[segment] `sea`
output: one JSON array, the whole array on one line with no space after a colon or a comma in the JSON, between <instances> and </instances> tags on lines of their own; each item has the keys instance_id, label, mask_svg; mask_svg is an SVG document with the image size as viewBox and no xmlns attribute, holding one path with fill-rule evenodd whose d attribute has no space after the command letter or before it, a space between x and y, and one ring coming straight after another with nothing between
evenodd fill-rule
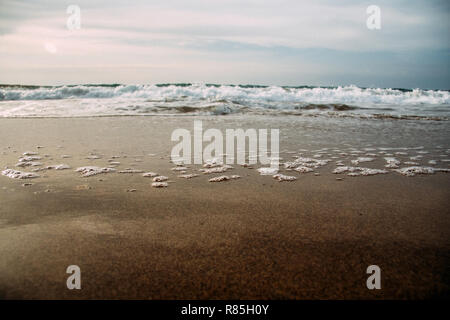
<instances>
[{"instance_id":1,"label":"sea","mask_svg":"<svg viewBox=\"0 0 450 320\"><path fill-rule=\"evenodd\" d=\"M278 86L182 83L174 84L87 84L54 86L0 85L0 117L6 118L29 117L92 117L105 116L202 115L222 116L243 114L250 115L283 115L332 117L337 118L342 117L380 119L447 121L450 117L450 90L441 90L398 88L367 88L355 86L320 87L316 86Z\"/></svg>"}]
</instances>

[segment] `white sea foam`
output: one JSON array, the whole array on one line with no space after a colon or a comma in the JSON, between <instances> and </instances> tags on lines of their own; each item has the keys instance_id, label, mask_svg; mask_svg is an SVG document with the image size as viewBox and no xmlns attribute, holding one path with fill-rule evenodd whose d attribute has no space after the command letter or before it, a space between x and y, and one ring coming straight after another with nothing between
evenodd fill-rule
<instances>
[{"instance_id":1,"label":"white sea foam","mask_svg":"<svg viewBox=\"0 0 450 320\"><path fill-rule=\"evenodd\" d=\"M263 175L273 175L278 173L278 168L264 167L262 168L257 169L260 174Z\"/></svg>"},{"instance_id":2,"label":"white sea foam","mask_svg":"<svg viewBox=\"0 0 450 320\"><path fill-rule=\"evenodd\" d=\"M383 169L377 169L360 167L342 166L340 166L333 170L333 173L336 174L347 173L347 175L352 176L368 176L380 174L384 174L388 173L388 171Z\"/></svg>"},{"instance_id":3,"label":"white sea foam","mask_svg":"<svg viewBox=\"0 0 450 320\"><path fill-rule=\"evenodd\" d=\"M111 115L140 115L145 114L190 112L220 114L239 112L282 110L295 112L299 107L305 112L321 112L329 110L333 112L355 112L355 105L360 113L370 113L369 109L373 109L373 114L388 113L386 106L396 106L394 113L407 114L420 114L420 105L431 106L448 106L450 102L450 91L413 89L415 90L405 90L374 88L361 88L354 86L349 86L330 88L311 87L245 86L194 84L191 85L120 85L116 86L100 85L87 85L44 87L32 87L0 86L0 117L21 117L50 116L57 117ZM423 114L429 115L434 113L429 108ZM439 114L438 107L434 114Z\"/></svg>"},{"instance_id":4,"label":"white sea foam","mask_svg":"<svg viewBox=\"0 0 450 320\"><path fill-rule=\"evenodd\" d=\"M27 162L20 162L15 165L17 167L24 167L33 166L31 167L41 166L42 164L41 162L29 161Z\"/></svg>"},{"instance_id":5,"label":"white sea foam","mask_svg":"<svg viewBox=\"0 0 450 320\"><path fill-rule=\"evenodd\" d=\"M207 181L211 182L219 182L226 181L230 180L230 177L223 175L225 176L220 176L212 178Z\"/></svg>"},{"instance_id":6,"label":"white sea foam","mask_svg":"<svg viewBox=\"0 0 450 320\"><path fill-rule=\"evenodd\" d=\"M45 167L48 169L60 170L64 170L71 169L71 167L69 165L65 164L60 164L56 165L53 165Z\"/></svg>"},{"instance_id":7,"label":"white sea foam","mask_svg":"<svg viewBox=\"0 0 450 320\"><path fill-rule=\"evenodd\" d=\"M223 166L223 161L221 159L217 158L213 158L211 159L207 159L203 162L205 162L203 165L204 168L211 168L216 167Z\"/></svg>"},{"instance_id":8,"label":"white sea foam","mask_svg":"<svg viewBox=\"0 0 450 320\"><path fill-rule=\"evenodd\" d=\"M411 177L411 176L415 176L417 174L433 174L437 172L450 172L450 169L420 166L413 166L411 167L407 167L399 169L393 170L403 175Z\"/></svg>"},{"instance_id":9,"label":"white sea foam","mask_svg":"<svg viewBox=\"0 0 450 320\"><path fill-rule=\"evenodd\" d=\"M275 174L277 175L273 175L273 178L281 182L284 181L293 181L297 180L297 177L293 176L289 176L281 174Z\"/></svg>"},{"instance_id":10,"label":"white sea foam","mask_svg":"<svg viewBox=\"0 0 450 320\"><path fill-rule=\"evenodd\" d=\"M189 179L200 176L197 174L184 174L182 175L177 176L181 178Z\"/></svg>"},{"instance_id":11,"label":"white sea foam","mask_svg":"<svg viewBox=\"0 0 450 320\"><path fill-rule=\"evenodd\" d=\"M184 171L188 170L188 168L183 166L178 166L171 169L173 171Z\"/></svg>"},{"instance_id":12,"label":"white sea foam","mask_svg":"<svg viewBox=\"0 0 450 320\"><path fill-rule=\"evenodd\" d=\"M27 179L38 178L39 176L38 174L27 172L23 172L11 169L7 169L3 171L2 170L2 175L14 179Z\"/></svg>"},{"instance_id":13,"label":"white sea foam","mask_svg":"<svg viewBox=\"0 0 450 320\"><path fill-rule=\"evenodd\" d=\"M301 157L297 157L294 161L286 162L284 164L285 168L295 169L296 168L300 166L307 167L315 169L321 167L325 165L332 160L328 159L321 159L313 158Z\"/></svg>"},{"instance_id":14,"label":"white sea foam","mask_svg":"<svg viewBox=\"0 0 450 320\"><path fill-rule=\"evenodd\" d=\"M234 167L227 165L223 165L225 166L216 166L205 169L199 169L199 171L205 173L203 174L221 173L225 172L228 170L233 168Z\"/></svg>"},{"instance_id":15,"label":"white sea foam","mask_svg":"<svg viewBox=\"0 0 450 320\"><path fill-rule=\"evenodd\" d=\"M82 85L72 86L40 87L32 89L26 88L4 87L0 89L0 100L27 100L89 98L112 98L116 97L131 98L175 99L184 96L205 99L209 97L228 98L268 99L279 101L289 101L328 102L337 100L342 103L346 102L411 104L412 103L450 103L450 97L448 91L437 91L416 89L406 92L394 89L369 88L365 89L353 86L330 88L284 88L275 86L267 87L244 87L224 85L218 86L212 86L201 84L195 84L186 86L168 85L169 86L140 85L98 86L92 85L88 86Z\"/></svg>"},{"instance_id":16,"label":"white sea foam","mask_svg":"<svg viewBox=\"0 0 450 320\"><path fill-rule=\"evenodd\" d=\"M306 173L314 171L313 169L305 166L300 166L294 169L293 170L298 172L301 173Z\"/></svg>"},{"instance_id":17,"label":"white sea foam","mask_svg":"<svg viewBox=\"0 0 450 320\"><path fill-rule=\"evenodd\" d=\"M38 172L48 170L64 170L71 169L71 167L69 165L65 164L59 164L57 165L52 165L41 168L37 168L32 170L34 172Z\"/></svg>"},{"instance_id":18,"label":"white sea foam","mask_svg":"<svg viewBox=\"0 0 450 320\"><path fill-rule=\"evenodd\" d=\"M164 176L157 176L153 178L153 181L156 182L163 182L168 180L168 177Z\"/></svg>"},{"instance_id":19,"label":"white sea foam","mask_svg":"<svg viewBox=\"0 0 450 320\"><path fill-rule=\"evenodd\" d=\"M76 171L82 173L83 178L84 177L88 177L93 176L99 174L114 172L116 171L116 169L107 167L102 168L94 166L87 166L83 167L80 167L76 169Z\"/></svg>"},{"instance_id":20,"label":"white sea foam","mask_svg":"<svg viewBox=\"0 0 450 320\"><path fill-rule=\"evenodd\" d=\"M20 157L18 161L21 162L30 162L39 160L43 159L39 156L25 156L21 158Z\"/></svg>"},{"instance_id":21,"label":"white sea foam","mask_svg":"<svg viewBox=\"0 0 450 320\"><path fill-rule=\"evenodd\" d=\"M359 157L355 160L351 160L351 163L355 165L357 165L361 162L370 162L374 160L374 158L370 157Z\"/></svg>"},{"instance_id":22,"label":"white sea foam","mask_svg":"<svg viewBox=\"0 0 450 320\"><path fill-rule=\"evenodd\" d=\"M143 173L142 176L145 177L154 177L158 176L158 173L152 172L145 172L147 173Z\"/></svg>"},{"instance_id":23,"label":"white sea foam","mask_svg":"<svg viewBox=\"0 0 450 320\"><path fill-rule=\"evenodd\" d=\"M384 166L387 168L398 168L399 164L400 166L400 161L393 157L387 157L383 158L386 160L387 164Z\"/></svg>"},{"instance_id":24,"label":"white sea foam","mask_svg":"<svg viewBox=\"0 0 450 320\"><path fill-rule=\"evenodd\" d=\"M144 172L142 170L132 169L127 169L119 171L119 173L126 174L142 173Z\"/></svg>"},{"instance_id":25,"label":"white sea foam","mask_svg":"<svg viewBox=\"0 0 450 320\"><path fill-rule=\"evenodd\" d=\"M152 185L152 187L159 188L161 188L168 187L168 183L164 182L153 182Z\"/></svg>"}]
</instances>

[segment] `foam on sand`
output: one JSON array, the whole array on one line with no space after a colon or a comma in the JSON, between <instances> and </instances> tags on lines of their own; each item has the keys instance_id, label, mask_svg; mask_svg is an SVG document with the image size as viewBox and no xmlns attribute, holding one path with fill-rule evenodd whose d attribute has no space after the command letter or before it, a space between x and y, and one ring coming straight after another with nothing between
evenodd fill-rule
<instances>
[{"instance_id":1,"label":"foam on sand","mask_svg":"<svg viewBox=\"0 0 450 320\"><path fill-rule=\"evenodd\" d=\"M25 156L21 158L20 157L18 161L21 162L30 162L39 160L43 159L39 156Z\"/></svg>"},{"instance_id":2,"label":"foam on sand","mask_svg":"<svg viewBox=\"0 0 450 320\"><path fill-rule=\"evenodd\" d=\"M171 169L173 171L184 171L188 170L188 168L183 166L178 166Z\"/></svg>"},{"instance_id":3,"label":"foam on sand","mask_svg":"<svg viewBox=\"0 0 450 320\"><path fill-rule=\"evenodd\" d=\"M450 172L450 169L439 168L420 166L413 166L411 167L407 167L399 169L394 170L394 171L406 176L411 177L416 175L417 174L433 174L437 172Z\"/></svg>"},{"instance_id":4,"label":"foam on sand","mask_svg":"<svg viewBox=\"0 0 450 320\"><path fill-rule=\"evenodd\" d=\"M297 177L293 176L289 176L281 174L275 174L277 175L273 175L273 178L281 182L284 181L293 181L297 180Z\"/></svg>"},{"instance_id":5,"label":"foam on sand","mask_svg":"<svg viewBox=\"0 0 450 320\"><path fill-rule=\"evenodd\" d=\"M159 188L161 188L168 187L168 183L164 182L153 182L152 185L152 187Z\"/></svg>"},{"instance_id":6,"label":"foam on sand","mask_svg":"<svg viewBox=\"0 0 450 320\"><path fill-rule=\"evenodd\" d=\"M387 168L398 168L399 164L400 166L400 161L393 157L387 157L383 158L386 160L387 164L384 166Z\"/></svg>"},{"instance_id":7,"label":"foam on sand","mask_svg":"<svg viewBox=\"0 0 450 320\"><path fill-rule=\"evenodd\" d=\"M207 181L211 182L219 182L226 181L230 180L230 177L223 175L225 176L220 176L212 178Z\"/></svg>"},{"instance_id":8,"label":"foam on sand","mask_svg":"<svg viewBox=\"0 0 450 320\"><path fill-rule=\"evenodd\" d=\"M257 170L260 174L261 175L273 175L278 173L278 168L264 167L260 168L257 169Z\"/></svg>"},{"instance_id":9,"label":"foam on sand","mask_svg":"<svg viewBox=\"0 0 450 320\"><path fill-rule=\"evenodd\" d=\"M3 171L2 170L2 175L14 179L29 179L38 178L39 176L38 174L27 172L23 172L11 169L7 169Z\"/></svg>"},{"instance_id":10,"label":"foam on sand","mask_svg":"<svg viewBox=\"0 0 450 320\"><path fill-rule=\"evenodd\" d=\"M158 173L152 172L145 172L147 173L143 173L142 176L145 177L154 177L158 176Z\"/></svg>"},{"instance_id":11,"label":"foam on sand","mask_svg":"<svg viewBox=\"0 0 450 320\"><path fill-rule=\"evenodd\" d=\"M389 171L382 169L376 169L360 167L342 166L340 166L333 170L333 174L338 174L347 173L347 175L352 176L369 176L379 174L387 174Z\"/></svg>"},{"instance_id":12,"label":"foam on sand","mask_svg":"<svg viewBox=\"0 0 450 320\"><path fill-rule=\"evenodd\" d=\"M206 159L204 164L203 167L206 168L212 168L216 167L223 166L223 161L221 159L217 158L213 158L211 159Z\"/></svg>"},{"instance_id":13,"label":"foam on sand","mask_svg":"<svg viewBox=\"0 0 450 320\"><path fill-rule=\"evenodd\" d=\"M55 170L64 170L71 169L71 168L69 165L65 164L60 164L58 165L54 165L47 167L50 168L51 168Z\"/></svg>"},{"instance_id":14,"label":"foam on sand","mask_svg":"<svg viewBox=\"0 0 450 320\"><path fill-rule=\"evenodd\" d=\"M293 170L298 172L301 173L306 173L314 171L313 169L305 166L300 166L294 169Z\"/></svg>"},{"instance_id":15,"label":"foam on sand","mask_svg":"<svg viewBox=\"0 0 450 320\"><path fill-rule=\"evenodd\" d=\"M34 167L43 165L43 163L34 161L31 161L27 162L20 162L15 165L17 167L25 167L32 166Z\"/></svg>"},{"instance_id":16,"label":"foam on sand","mask_svg":"<svg viewBox=\"0 0 450 320\"><path fill-rule=\"evenodd\" d=\"M167 181L168 179L168 177L164 176L157 176L153 178L153 181L156 182L160 182Z\"/></svg>"},{"instance_id":17,"label":"foam on sand","mask_svg":"<svg viewBox=\"0 0 450 320\"><path fill-rule=\"evenodd\" d=\"M224 176L220 176L212 178L207 181L212 182L220 182L224 181L240 179L241 177L238 175L233 175L229 176L223 175Z\"/></svg>"},{"instance_id":18,"label":"foam on sand","mask_svg":"<svg viewBox=\"0 0 450 320\"><path fill-rule=\"evenodd\" d=\"M374 160L374 158L370 157L359 157L355 160L351 160L351 163L355 165L357 165L361 162L370 162Z\"/></svg>"},{"instance_id":19,"label":"foam on sand","mask_svg":"<svg viewBox=\"0 0 450 320\"><path fill-rule=\"evenodd\" d=\"M189 179L200 176L197 174L184 174L182 175L177 176L181 178Z\"/></svg>"},{"instance_id":20,"label":"foam on sand","mask_svg":"<svg viewBox=\"0 0 450 320\"><path fill-rule=\"evenodd\" d=\"M80 167L76 169L76 172L81 172L83 177L88 177L93 176L99 174L109 173L117 171L116 170L116 169L108 167L100 168L102 167L90 166L86 166L84 167Z\"/></svg>"},{"instance_id":21,"label":"foam on sand","mask_svg":"<svg viewBox=\"0 0 450 320\"><path fill-rule=\"evenodd\" d=\"M69 165L65 164L60 164L56 165L52 165L41 168L37 168L32 170L34 172L38 172L48 170L53 170L51 169L58 170L62 170L71 169L71 167Z\"/></svg>"},{"instance_id":22,"label":"foam on sand","mask_svg":"<svg viewBox=\"0 0 450 320\"><path fill-rule=\"evenodd\" d=\"M46 169L62 170L71 169L71 167L69 165L65 164L57 164L59 165L55 165L47 166Z\"/></svg>"},{"instance_id":23,"label":"foam on sand","mask_svg":"<svg viewBox=\"0 0 450 320\"><path fill-rule=\"evenodd\" d=\"M144 172L142 170L132 169L127 169L119 171L119 173L126 174L142 173Z\"/></svg>"},{"instance_id":24,"label":"foam on sand","mask_svg":"<svg viewBox=\"0 0 450 320\"><path fill-rule=\"evenodd\" d=\"M284 163L285 168L288 168L293 169L298 167L301 166L307 167L315 169L324 166L329 162L332 160L328 159L322 159L312 158L302 157L298 157L293 161Z\"/></svg>"},{"instance_id":25,"label":"foam on sand","mask_svg":"<svg viewBox=\"0 0 450 320\"><path fill-rule=\"evenodd\" d=\"M211 167L207 169L199 169L199 171L205 173L203 174L221 173L225 172L230 169L233 169L233 167L228 165L225 165L216 167L218 166Z\"/></svg>"}]
</instances>

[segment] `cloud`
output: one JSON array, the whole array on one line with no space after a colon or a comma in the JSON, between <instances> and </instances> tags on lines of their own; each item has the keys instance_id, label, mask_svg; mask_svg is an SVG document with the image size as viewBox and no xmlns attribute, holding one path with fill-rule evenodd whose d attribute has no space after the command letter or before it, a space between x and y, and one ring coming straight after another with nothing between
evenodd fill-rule
<instances>
[{"instance_id":1,"label":"cloud","mask_svg":"<svg viewBox=\"0 0 450 320\"><path fill-rule=\"evenodd\" d=\"M109 76L117 77L112 82L130 81L134 78L149 81L166 80L170 68L172 77L186 81L195 80L237 81L249 78L246 72L250 71L256 76L250 79L259 83L275 81L288 82L298 81L326 83L342 74L346 82L354 79L366 84L372 80L379 85L399 81L398 87L411 85L407 78L413 76L423 77L422 85L438 83L442 87L448 87L449 75L440 69L448 57L450 45L450 7L447 1L376 1L381 10L382 28L376 31L366 29L366 7L371 4L355 0L333 1L309 1L287 0L275 1L238 0L205 1L199 0L151 1L59 1L55 0L17 1L4 0L0 5L0 67L7 71L0 74L0 82L27 81L11 75L21 68L20 75L27 74L25 68L42 69L42 82L72 82L76 67L84 71L86 82L96 82L100 65L122 66L108 69ZM67 14L66 9L70 3L81 6L81 30L70 31L66 27ZM135 66L165 66L165 71L141 75ZM55 71L57 66L72 66L74 70L70 77ZM434 79L428 70L441 70ZM434 63L424 60L431 55L435 58ZM217 74L211 74L210 70L216 70Z\"/></svg>"}]
</instances>

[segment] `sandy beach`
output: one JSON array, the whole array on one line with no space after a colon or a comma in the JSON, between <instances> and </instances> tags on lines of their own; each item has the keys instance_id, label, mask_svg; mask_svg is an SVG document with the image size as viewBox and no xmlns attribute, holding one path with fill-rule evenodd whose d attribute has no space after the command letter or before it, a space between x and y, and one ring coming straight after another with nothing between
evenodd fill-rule
<instances>
[{"instance_id":1,"label":"sandy beach","mask_svg":"<svg viewBox=\"0 0 450 320\"><path fill-rule=\"evenodd\" d=\"M386 313L381 307L400 299L399 313L436 310L434 303L450 301L450 1L306 1L302 0L270 1L75 1L29 1L0 1L0 303L13 311L51 314L63 299L63 313L84 312L83 307L99 307L100 314L124 312L127 318L141 306L147 316L162 313L165 318L240 318L254 317L284 319L302 316L310 306L314 313L331 312L335 318L340 307L351 309L343 314ZM421 300L433 300L433 307Z\"/></svg>"},{"instance_id":2,"label":"sandy beach","mask_svg":"<svg viewBox=\"0 0 450 320\"><path fill-rule=\"evenodd\" d=\"M240 179L214 183L207 180L222 174L207 175L198 171L202 166L188 165L187 173L200 174L192 179L179 178L170 161L171 133L176 128L192 128L194 117L155 117L139 117L0 119L0 163L2 171L6 167L29 172L31 167L18 169L15 165L24 152L36 152L41 158L42 166L65 164L71 169L38 171L39 178L23 180L0 176L0 299L332 299L399 299L448 297L449 288L450 228L450 175L440 172L410 177L389 170L388 174L355 177L333 173L338 160L346 165L366 153L375 153L374 160L360 166L384 169L386 153L391 152L403 163L419 155L421 166L436 158L436 167L448 169L448 124L440 121L377 120L327 119L326 125L315 117L199 117L206 127L225 128L280 128L280 155L282 162L291 161L293 154L333 160L308 174L282 169L282 173L298 177L296 181L283 182L258 174L257 165L250 169L236 165L226 174L239 175ZM382 269L382 290L368 290L366 268L374 263ZM66 269L70 264L81 267L82 290L68 290ZM84 166L105 167L113 163L117 171L83 178L75 169ZM141 175L149 170L168 177L168 188L151 188L152 179ZM128 169L139 170L134 173L118 173ZM383 148L407 148L383 151Z\"/></svg>"}]
</instances>

